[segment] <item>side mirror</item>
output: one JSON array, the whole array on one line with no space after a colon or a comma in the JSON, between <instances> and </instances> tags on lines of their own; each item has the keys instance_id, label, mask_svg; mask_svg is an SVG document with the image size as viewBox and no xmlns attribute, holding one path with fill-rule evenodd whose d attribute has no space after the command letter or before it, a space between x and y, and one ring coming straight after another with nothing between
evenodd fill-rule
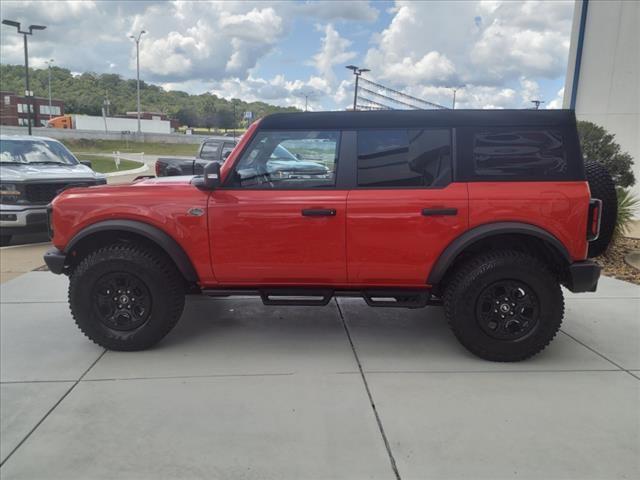
<instances>
[{"instance_id":1,"label":"side mirror","mask_svg":"<svg viewBox=\"0 0 640 480\"><path fill-rule=\"evenodd\" d=\"M223 156L223 160L225 160L230 156L231 152L231 150L224 152Z\"/></svg>"},{"instance_id":2,"label":"side mirror","mask_svg":"<svg viewBox=\"0 0 640 480\"><path fill-rule=\"evenodd\" d=\"M80 165L81 164L88 167L92 169L92 162L90 161L80 161Z\"/></svg>"},{"instance_id":3,"label":"side mirror","mask_svg":"<svg viewBox=\"0 0 640 480\"><path fill-rule=\"evenodd\" d=\"M195 186L200 189L205 190L213 190L219 186L221 181L220 176L220 164L217 162L209 162L204 168L202 177L198 177L194 178L193 182Z\"/></svg>"}]
</instances>

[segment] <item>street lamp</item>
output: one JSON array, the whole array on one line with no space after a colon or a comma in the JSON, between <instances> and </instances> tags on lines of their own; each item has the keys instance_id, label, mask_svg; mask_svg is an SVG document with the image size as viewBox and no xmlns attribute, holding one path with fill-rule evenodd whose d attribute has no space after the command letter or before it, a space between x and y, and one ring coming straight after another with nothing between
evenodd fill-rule
<instances>
[{"instance_id":1,"label":"street lamp","mask_svg":"<svg viewBox=\"0 0 640 480\"><path fill-rule=\"evenodd\" d=\"M30 25L28 31L21 30L21 25L19 22L8 20L3 20L2 24L15 27L17 29L17 33L23 35L24 43L25 69L25 78L26 88L25 93L27 108L28 134L32 136L32 129L31 122L33 105L29 98L33 96L30 90L29 79L28 52L28 46L27 35L32 35L34 30L42 30L46 29L46 26L38 25Z\"/></svg>"},{"instance_id":2,"label":"street lamp","mask_svg":"<svg viewBox=\"0 0 640 480\"><path fill-rule=\"evenodd\" d=\"M355 76L355 84L354 95L353 110L356 111L357 105L357 101L358 81L359 77L362 73L371 71L369 70L371 69L361 68L357 68L359 67L352 65L348 65L350 66L346 66L347 69L352 70Z\"/></svg>"},{"instance_id":3,"label":"street lamp","mask_svg":"<svg viewBox=\"0 0 640 480\"><path fill-rule=\"evenodd\" d=\"M135 41L136 45L136 56L137 78L137 129L139 135L141 132L141 118L140 95L140 81L139 58L139 47L141 36L147 32L145 30L141 30L136 38L133 34L128 36Z\"/></svg>"},{"instance_id":4,"label":"street lamp","mask_svg":"<svg viewBox=\"0 0 640 480\"><path fill-rule=\"evenodd\" d=\"M48 87L49 109L49 120L51 120L52 116L52 103L51 82L51 67L54 61L55 60L51 59L47 61L44 62L47 64L48 68Z\"/></svg>"},{"instance_id":5,"label":"street lamp","mask_svg":"<svg viewBox=\"0 0 640 480\"><path fill-rule=\"evenodd\" d=\"M460 86L449 87L453 92L453 98L452 105L452 109L455 109L456 101L456 95L457 91L464 88L466 86L464 85Z\"/></svg>"},{"instance_id":6,"label":"street lamp","mask_svg":"<svg viewBox=\"0 0 640 480\"><path fill-rule=\"evenodd\" d=\"M302 91L297 94L297 96L304 97L305 99L305 107L304 111L307 112L308 110L308 99L310 98L314 98L317 94L317 92L313 91Z\"/></svg>"}]
</instances>

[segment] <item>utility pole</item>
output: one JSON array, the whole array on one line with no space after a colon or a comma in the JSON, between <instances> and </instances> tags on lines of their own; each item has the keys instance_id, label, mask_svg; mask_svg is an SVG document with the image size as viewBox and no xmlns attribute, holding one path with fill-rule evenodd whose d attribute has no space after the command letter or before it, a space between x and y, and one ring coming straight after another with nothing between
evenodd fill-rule
<instances>
[{"instance_id":1,"label":"utility pole","mask_svg":"<svg viewBox=\"0 0 640 480\"><path fill-rule=\"evenodd\" d=\"M44 62L48 65L48 87L49 109L49 120L51 120L52 116L52 103L51 82L51 68L53 61L55 60L51 59L47 61Z\"/></svg>"},{"instance_id":2,"label":"utility pole","mask_svg":"<svg viewBox=\"0 0 640 480\"><path fill-rule=\"evenodd\" d=\"M453 94L452 109L455 109L456 100L456 96L457 88L453 88Z\"/></svg>"},{"instance_id":3,"label":"utility pole","mask_svg":"<svg viewBox=\"0 0 640 480\"><path fill-rule=\"evenodd\" d=\"M358 85L358 81L361 74L370 71L370 69L362 68L352 65L347 65L346 68L353 71L355 78L354 100L353 103L353 111L356 111L357 107Z\"/></svg>"},{"instance_id":4,"label":"utility pole","mask_svg":"<svg viewBox=\"0 0 640 480\"><path fill-rule=\"evenodd\" d=\"M23 35L24 43L25 71L25 83L26 88L25 93L27 109L28 135L32 135L32 117L33 103L31 99L33 95L30 89L29 78L28 49L27 35L32 35L34 30L42 30L46 29L46 26L38 25L30 25L28 31L21 30L21 25L19 22L8 20L3 20L2 24L15 27L17 29L17 33Z\"/></svg>"},{"instance_id":5,"label":"utility pole","mask_svg":"<svg viewBox=\"0 0 640 480\"><path fill-rule=\"evenodd\" d=\"M133 35L128 36L135 41L136 45L136 59L137 81L137 133L141 135L141 117L140 94L140 80L139 57L139 48L140 40L143 34L147 33L145 30L141 30L137 37Z\"/></svg>"}]
</instances>

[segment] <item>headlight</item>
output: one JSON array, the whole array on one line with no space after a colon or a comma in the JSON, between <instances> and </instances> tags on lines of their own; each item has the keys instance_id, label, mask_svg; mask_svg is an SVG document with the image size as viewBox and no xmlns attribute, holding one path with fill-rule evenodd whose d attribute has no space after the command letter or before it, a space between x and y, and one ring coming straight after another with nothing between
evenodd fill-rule
<instances>
[{"instance_id":1,"label":"headlight","mask_svg":"<svg viewBox=\"0 0 640 480\"><path fill-rule=\"evenodd\" d=\"M2 183L0 186L0 203L16 203L19 199L21 195L21 191L18 188L16 184Z\"/></svg>"}]
</instances>

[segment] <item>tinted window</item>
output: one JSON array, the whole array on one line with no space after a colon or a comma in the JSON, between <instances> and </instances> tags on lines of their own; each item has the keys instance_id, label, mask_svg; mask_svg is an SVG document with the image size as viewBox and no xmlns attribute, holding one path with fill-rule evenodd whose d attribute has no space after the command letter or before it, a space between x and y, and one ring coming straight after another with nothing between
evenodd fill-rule
<instances>
[{"instance_id":1,"label":"tinted window","mask_svg":"<svg viewBox=\"0 0 640 480\"><path fill-rule=\"evenodd\" d=\"M221 143L214 141L208 141L203 144L200 154L200 157L204 159L217 160L220 158L219 153Z\"/></svg>"},{"instance_id":2,"label":"tinted window","mask_svg":"<svg viewBox=\"0 0 640 480\"><path fill-rule=\"evenodd\" d=\"M563 137L559 131L536 129L506 129L502 128L477 131L474 136L473 155L474 174L479 176L500 177L525 177L538 178L548 176L557 176L566 172L567 166Z\"/></svg>"},{"instance_id":3,"label":"tinted window","mask_svg":"<svg viewBox=\"0 0 640 480\"><path fill-rule=\"evenodd\" d=\"M363 130L358 132L358 185L364 187L425 187L444 184L450 182L450 130L435 130L417 129L405 130L395 129L393 130Z\"/></svg>"},{"instance_id":4,"label":"tinted window","mask_svg":"<svg viewBox=\"0 0 640 480\"><path fill-rule=\"evenodd\" d=\"M235 171L230 186L248 188L315 188L335 186L335 179L339 138L339 131L264 131L257 134L235 167Z\"/></svg>"}]
</instances>

